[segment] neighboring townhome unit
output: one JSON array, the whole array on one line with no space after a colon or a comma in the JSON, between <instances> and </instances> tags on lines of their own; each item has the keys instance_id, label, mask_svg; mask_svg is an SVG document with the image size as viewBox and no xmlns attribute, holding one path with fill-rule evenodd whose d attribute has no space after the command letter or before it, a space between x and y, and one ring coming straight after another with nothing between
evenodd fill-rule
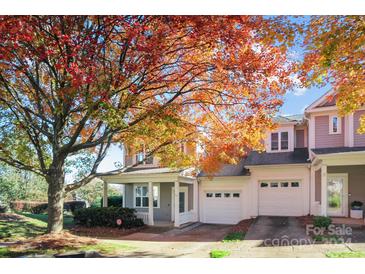
<instances>
[{"instance_id":1,"label":"neighboring townhome unit","mask_svg":"<svg viewBox=\"0 0 365 274\"><path fill-rule=\"evenodd\" d=\"M108 183L124 184L123 206L135 208L145 223L152 225L173 225L177 227L194 222L226 224L234 224L244 219L260 216L293 216L316 215L349 217L351 201L360 201L365 203L365 136L357 133L360 118L365 112L365 108L343 117L339 116L335 101L335 93L331 91L324 95L307 108L304 114L274 117L278 125L275 131L267 131L264 152L252 151L236 165L223 165L221 169L213 175L201 172L195 177L194 168L179 170L161 167L156 157L145 158L146 151L126 151L124 162L126 167L124 171L117 175L102 178L105 183L105 196ZM196 147L185 143L181 148L186 154L196 154ZM138 163L137 167L130 167Z\"/></svg>"}]
</instances>

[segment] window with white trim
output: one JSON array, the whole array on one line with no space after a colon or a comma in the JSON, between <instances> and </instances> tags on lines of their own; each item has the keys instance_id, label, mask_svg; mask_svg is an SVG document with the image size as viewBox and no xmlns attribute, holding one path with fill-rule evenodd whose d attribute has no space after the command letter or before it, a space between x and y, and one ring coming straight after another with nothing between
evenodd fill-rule
<instances>
[{"instance_id":1,"label":"window with white trim","mask_svg":"<svg viewBox=\"0 0 365 274\"><path fill-rule=\"evenodd\" d=\"M271 133L271 150L273 151L277 151L279 148L279 134L277 133Z\"/></svg>"},{"instance_id":2,"label":"window with white trim","mask_svg":"<svg viewBox=\"0 0 365 274\"><path fill-rule=\"evenodd\" d=\"M149 206L148 203L149 203L148 190L148 186L142 185L138 186L135 186L134 192L135 194L135 207L138 208L145 208ZM155 186L155 184L152 189L153 195L153 207L157 208L158 206L159 208L159 186Z\"/></svg>"},{"instance_id":3,"label":"window with white trim","mask_svg":"<svg viewBox=\"0 0 365 274\"><path fill-rule=\"evenodd\" d=\"M280 135L281 142L280 140L281 148L280 146L281 150L287 150L288 148L288 132L286 131L287 132L281 132Z\"/></svg>"},{"instance_id":4,"label":"window with white trim","mask_svg":"<svg viewBox=\"0 0 365 274\"><path fill-rule=\"evenodd\" d=\"M339 116L335 115L330 115L329 118L329 134L341 134L341 118Z\"/></svg>"},{"instance_id":5,"label":"window with white trim","mask_svg":"<svg viewBox=\"0 0 365 274\"><path fill-rule=\"evenodd\" d=\"M280 151L285 150L285 151L289 149L289 135L288 131L282 131L278 132L275 132L271 133L271 151Z\"/></svg>"}]
</instances>

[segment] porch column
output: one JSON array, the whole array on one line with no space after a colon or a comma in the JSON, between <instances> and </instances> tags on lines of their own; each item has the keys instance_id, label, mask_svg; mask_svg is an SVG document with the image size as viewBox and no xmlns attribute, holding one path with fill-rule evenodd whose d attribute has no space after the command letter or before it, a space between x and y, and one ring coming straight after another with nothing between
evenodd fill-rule
<instances>
[{"instance_id":1,"label":"porch column","mask_svg":"<svg viewBox=\"0 0 365 274\"><path fill-rule=\"evenodd\" d=\"M323 164L322 163L321 170L321 215L323 216L327 216L327 165Z\"/></svg>"},{"instance_id":2,"label":"porch column","mask_svg":"<svg viewBox=\"0 0 365 274\"><path fill-rule=\"evenodd\" d=\"M174 183L174 225L175 227L179 227L180 226L179 213L179 183L180 182L176 181Z\"/></svg>"},{"instance_id":3,"label":"porch column","mask_svg":"<svg viewBox=\"0 0 365 274\"><path fill-rule=\"evenodd\" d=\"M104 182L103 193L103 207L108 207L108 183L106 182Z\"/></svg>"},{"instance_id":4,"label":"porch column","mask_svg":"<svg viewBox=\"0 0 365 274\"><path fill-rule=\"evenodd\" d=\"M153 204L153 184L154 183L150 182L148 184L148 225L154 226L154 218L153 209L154 211Z\"/></svg>"},{"instance_id":5,"label":"porch column","mask_svg":"<svg viewBox=\"0 0 365 274\"><path fill-rule=\"evenodd\" d=\"M122 200L123 198L122 203L123 208L127 207L126 206L126 188L125 190L126 185L124 184L122 185L123 189L122 194L123 195Z\"/></svg>"},{"instance_id":6,"label":"porch column","mask_svg":"<svg viewBox=\"0 0 365 274\"><path fill-rule=\"evenodd\" d=\"M193 184L193 207L194 217L195 221L197 221L199 220L198 205L198 182L196 179Z\"/></svg>"}]
</instances>

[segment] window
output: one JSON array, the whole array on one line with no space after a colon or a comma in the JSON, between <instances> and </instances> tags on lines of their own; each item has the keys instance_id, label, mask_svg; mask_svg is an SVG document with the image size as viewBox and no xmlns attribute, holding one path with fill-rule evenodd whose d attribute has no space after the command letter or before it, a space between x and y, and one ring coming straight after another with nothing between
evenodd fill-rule
<instances>
[{"instance_id":1,"label":"window","mask_svg":"<svg viewBox=\"0 0 365 274\"><path fill-rule=\"evenodd\" d=\"M150 156L146 158L145 163L146 164L153 164L153 156Z\"/></svg>"},{"instance_id":2,"label":"window","mask_svg":"<svg viewBox=\"0 0 365 274\"><path fill-rule=\"evenodd\" d=\"M290 186L289 185L289 183L287 182L281 182L280 186L285 188L286 187Z\"/></svg>"},{"instance_id":3,"label":"window","mask_svg":"<svg viewBox=\"0 0 365 274\"><path fill-rule=\"evenodd\" d=\"M220 193L215 193L215 197L217 198L221 198L222 194Z\"/></svg>"},{"instance_id":4,"label":"window","mask_svg":"<svg viewBox=\"0 0 365 274\"><path fill-rule=\"evenodd\" d=\"M271 151L277 151L284 150L288 150L289 146L289 135L287 131L282 131L284 132L277 132L271 133Z\"/></svg>"},{"instance_id":5,"label":"window","mask_svg":"<svg viewBox=\"0 0 365 274\"><path fill-rule=\"evenodd\" d=\"M149 197L148 199L148 186L136 186L135 189L135 207L141 208L150 206L148 204ZM152 189L153 197L153 206L155 207L159 207L159 187L157 186L153 186L153 191Z\"/></svg>"},{"instance_id":6,"label":"window","mask_svg":"<svg viewBox=\"0 0 365 274\"><path fill-rule=\"evenodd\" d=\"M268 187L268 183L263 182L262 184L261 182L261 186L260 184L261 188L263 188Z\"/></svg>"},{"instance_id":7,"label":"window","mask_svg":"<svg viewBox=\"0 0 365 274\"><path fill-rule=\"evenodd\" d=\"M281 132L281 150L287 150L288 148L288 132Z\"/></svg>"},{"instance_id":8,"label":"window","mask_svg":"<svg viewBox=\"0 0 365 274\"><path fill-rule=\"evenodd\" d=\"M137 153L136 156L136 162L139 163L143 161L144 157L144 155L143 151L141 151Z\"/></svg>"},{"instance_id":9,"label":"window","mask_svg":"<svg viewBox=\"0 0 365 274\"><path fill-rule=\"evenodd\" d=\"M271 184L270 182L270 187L275 188L279 187L278 186L278 183L276 182L272 182Z\"/></svg>"},{"instance_id":10,"label":"window","mask_svg":"<svg viewBox=\"0 0 365 274\"><path fill-rule=\"evenodd\" d=\"M279 147L279 143L278 139L279 137L278 133L271 133L271 150L277 150L279 149L278 145Z\"/></svg>"},{"instance_id":11,"label":"window","mask_svg":"<svg viewBox=\"0 0 365 274\"><path fill-rule=\"evenodd\" d=\"M291 187L299 187L299 182L291 182Z\"/></svg>"},{"instance_id":12,"label":"window","mask_svg":"<svg viewBox=\"0 0 365 274\"><path fill-rule=\"evenodd\" d=\"M230 193L224 193L224 197L226 198L230 198Z\"/></svg>"},{"instance_id":13,"label":"window","mask_svg":"<svg viewBox=\"0 0 365 274\"><path fill-rule=\"evenodd\" d=\"M332 116L329 116L329 133L332 134L340 134L341 132L341 121L340 117L339 117L335 115L330 115Z\"/></svg>"},{"instance_id":14,"label":"window","mask_svg":"<svg viewBox=\"0 0 365 274\"><path fill-rule=\"evenodd\" d=\"M239 198L240 196L240 194L238 193L233 193L232 197L233 195L233 198Z\"/></svg>"},{"instance_id":15,"label":"window","mask_svg":"<svg viewBox=\"0 0 365 274\"><path fill-rule=\"evenodd\" d=\"M213 193L206 193L206 197L208 198L212 198L213 197Z\"/></svg>"}]
</instances>

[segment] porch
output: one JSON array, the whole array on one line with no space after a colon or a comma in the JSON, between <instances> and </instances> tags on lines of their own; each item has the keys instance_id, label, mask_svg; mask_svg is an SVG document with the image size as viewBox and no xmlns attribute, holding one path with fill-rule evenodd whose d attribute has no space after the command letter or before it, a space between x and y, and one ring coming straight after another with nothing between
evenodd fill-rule
<instances>
[{"instance_id":1,"label":"porch","mask_svg":"<svg viewBox=\"0 0 365 274\"><path fill-rule=\"evenodd\" d=\"M195 177L190 175L188 170L174 171L167 168L130 168L117 175L103 177L104 185L104 193L103 206L107 208L107 198L108 184L123 184L123 207L132 208L136 209L137 213L136 215L143 220L145 224L152 226L170 226L179 227L184 224L198 221L198 183Z\"/></svg>"},{"instance_id":2,"label":"porch","mask_svg":"<svg viewBox=\"0 0 365 274\"><path fill-rule=\"evenodd\" d=\"M351 203L355 201L361 201L365 206L365 148L347 148L347 150L352 149L356 151L348 151L332 153L321 153L326 150L315 149L314 158L312 162L311 173L311 214L334 217L335 221L351 222L354 223L354 219L350 218ZM364 223L363 216L359 222Z\"/></svg>"}]
</instances>

